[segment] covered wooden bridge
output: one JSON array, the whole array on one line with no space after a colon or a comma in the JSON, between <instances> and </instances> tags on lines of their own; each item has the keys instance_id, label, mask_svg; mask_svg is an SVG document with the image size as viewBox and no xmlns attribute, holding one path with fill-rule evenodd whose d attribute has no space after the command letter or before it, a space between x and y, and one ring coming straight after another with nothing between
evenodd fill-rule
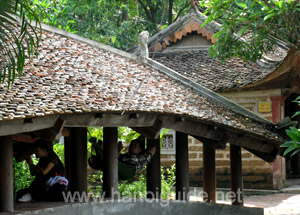
<instances>
[{"instance_id":1,"label":"covered wooden bridge","mask_svg":"<svg viewBox=\"0 0 300 215\"><path fill-rule=\"evenodd\" d=\"M176 198L180 200L186 200L189 188L188 173L188 134L203 142L204 191L208 194L205 200L209 202L216 202L215 149L224 149L230 142L232 191L236 193L243 190L241 157L241 146L267 161L273 161L277 155L281 153L280 144L284 141L280 135L276 133L274 124L254 114L211 91L185 78L179 74L155 61L148 59L146 63L142 63L141 59L135 56L58 29L43 25L43 30L38 58L32 60L27 63L23 76L15 81L14 85L8 90L6 86L0 86L0 167L2 174L0 181L0 212L14 211L13 186L13 143L36 137L52 139L56 133L63 130L65 135L65 156L67 175L70 181L70 191L87 191L87 126L104 127L104 156L105 164L103 184L103 191L108 199L114 198L112 191L118 191L117 148L117 126L128 126L139 132L147 138L148 143L156 144L159 149L159 135L161 127L176 130ZM160 155L158 151L148 167L147 189L155 194L154 198L160 198ZM243 199L239 202L233 199L232 204L243 205Z\"/></svg>"}]
</instances>

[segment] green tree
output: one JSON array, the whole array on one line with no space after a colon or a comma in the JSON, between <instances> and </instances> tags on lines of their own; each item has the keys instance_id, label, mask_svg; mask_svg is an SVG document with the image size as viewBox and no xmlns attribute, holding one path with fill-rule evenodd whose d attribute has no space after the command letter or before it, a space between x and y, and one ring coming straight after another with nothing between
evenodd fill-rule
<instances>
[{"instance_id":1,"label":"green tree","mask_svg":"<svg viewBox=\"0 0 300 215\"><path fill-rule=\"evenodd\" d=\"M256 61L262 58L263 54L270 52L279 41L282 41L290 47L289 53L291 56L300 50L300 0L271 0L267 1L263 0L248 0L244 1L240 0L229 0L225 1L219 0L208 0L202 2L201 6L206 8L204 14L209 15L204 25L213 22L221 22L220 31L214 35L217 39L215 44L210 49L211 56L218 56L224 60L233 57L241 57L245 60L249 60ZM285 131L291 140L281 146L287 148L284 153L284 156L290 152L294 151L292 155L300 151L300 130L292 127ZM299 96L295 102L300 103ZM242 38L247 38L246 40ZM290 58L285 59L290 60Z\"/></svg>"},{"instance_id":2,"label":"green tree","mask_svg":"<svg viewBox=\"0 0 300 215\"><path fill-rule=\"evenodd\" d=\"M186 13L190 4L190 0L137 0L113 0L109 1L103 0L32 0L31 7L39 16L43 23L63 29L102 43L124 50L134 47L137 43L137 39L140 32L146 30L152 35L156 33L160 29L170 24Z\"/></svg>"},{"instance_id":3,"label":"green tree","mask_svg":"<svg viewBox=\"0 0 300 215\"><path fill-rule=\"evenodd\" d=\"M273 50L274 46L278 40L282 41L290 46L293 51L299 50L300 44L300 7L299 0L272 0L268 1L248 0L244 1L240 0L229 0L225 1L219 0L208 0L202 2L201 6L206 8L205 14L209 15L205 23L206 24L214 21L221 23L220 31L216 35L217 41L211 48L209 53L213 56L219 56L224 60L231 57L241 57L246 60L251 59L249 60L255 61L261 58L263 54ZM246 36L247 40L241 39Z\"/></svg>"},{"instance_id":4,"label":"green tree","mask_svg":"<svg viewBox=\"0 0 300 215\"><path fill-rule=\"evenodd\" d=\"M281 145L281 147L287 147L285 151L284 152L283 156L285 156L291 152L292 152L290 156L292 156L291 157L299 152L300 152L300 126L299 129L298 129L294 127L290 127L289 129L286 129L286 133L287 135L290 139L291 140ZM298 103L296 104L300 105L300 96L293 101L293 102ZM296 116L300 115L300 111L297 111L292 117L292 118Z\"/></svg>"},{"instance_id":5,"label":"green tree","mask_svg":"<svg viewBox=\"0 0 300 215\"><path fill-rule=\"evenodd\" d=\"M14 81L16 74L20 77L22 74L26 56L30 57L32 55L36 52L38 46L39 38L36 31L38 20L34 13L31 9L29 3L30 0L0 0L0 49L1 53L0 62L0 83L2 84L6 81L9 87ZM27 18L28 16L30 20L34 20L37 22L34 26Z\"/></svg>"},{"instance_id":6,"label":"green tree","mask_svg":"<svg viewBox=\"0 0 300 215\"><path fill-rule=\"evenodd\" d=\"M190 0L142 0L138 0L138 2L140 6L141 7L145 18L149 20L151 22L157 25L160 27L159 25L169 25L176 21L182 14L186 13L190 5Z\"/></svg>"}]
</instances>

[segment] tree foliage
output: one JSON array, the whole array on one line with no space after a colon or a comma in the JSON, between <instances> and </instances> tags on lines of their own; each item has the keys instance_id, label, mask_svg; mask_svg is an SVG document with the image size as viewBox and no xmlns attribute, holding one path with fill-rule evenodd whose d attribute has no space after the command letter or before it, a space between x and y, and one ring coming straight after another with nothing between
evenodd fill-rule
<instances>
[{"instance_id":1,"label":"tree foliage","mask_svg":"<svg viewBox=\"0 0 300 215\"><path fill-rule=\"evenodd\" d=\"M36 32L36 24L32 25L30 21L26 18L29 16L31 20L39 21L38 20L31 8L29 2L31 0L0 0L0 49L1 53L0 62L0 82L2 85L5 81L8 83L8 87L12 84L17 73L20 77L22 74L26 56L29 57L35 53L38 46L39 38Z\"/></svg>"},{"instance_id":2,"label":"tree foliage","mask_svg":"<svg viewBox=\"0 0 300 215\"><path fill-rule=\"evenodd\" d=\"M298 129L294 127L291 127L285 131L287 135L290 139L291 140L281 145L281 147L286 147L286 149L284 152L283 156L285 156L292 152L290 156L292 156L300 152L300 126L299 129ZM293 102L298 103L296 104L300 105L300 96L293 101ZM299 115L300 115L300 111L298 111L291 117L295 117Z\"/></svg>"},{"instance_id":3,"label":"tree foliage","mask_svg":"<svg viewBox=\"0 0 300 215\"><path fill-rule=\"evenodd\" d=\"M289 45L292 49L299 50L300 46L300 7L299 0L272 0L268 1L262 0L248 0L244 1L240 0L228 0L224 1L220 0L208 0L202 2L201 6L207 8L204 14L208 15L208 18L204 24L215 21L221 23L220 31L216 34L217 40L210 50L211 55L215 56L219 56L224 60L231 57L243 57L243 59L255 61L261 58L263 54L272 51L274 46L279 39ZM245 40L242 38L248 38Z\"/></svg>"},{"instance_id":4,"label":"tree foliage","mask_svg":"<svg viewBox=\"0 0 300 215\"><path fill-rule=\"evenodd\" d=\"M246 60L258 61L264 54L273 50L274 46L278 44L278 41L282 41L290 47L291 53L300 50L300 0L244 0L228 0L224 1L220 0L207 0L202 2L201 6L206 8L205 14L209 16L204 24L215 22L221 23L219 32L215 34L217 39L215 44L210 49L211 56L219 56L223 60L233 57L241 57ZM284 156L293 151L292 156L300 151L300 134L299 129L292 127L285 132L291 140L281 145L288 148L284 151ZM300 96L295 102L300 103ZM294 116L300 114L298 111Z\"/></svg>"},{"instance_id":5,"label":"tree foliage","mask_svg":"<svg viewBox=\"0 0 300 215\"><path fill-rule=\"evenodd\" d=\"M99 42L124 50L134 47L137 43L137 39L140 32L146 30L153 34L157 32L162 26L166 26L186 13L189 5L189 0L180 1L178 0L158 0L111 0L113 1L98 0L32 0L32 8L44 23L69 31Z\"/></svg>"},{"instance_id":6,"label":"tree foliage","mask_svg":"<svg viewBox=\"0 0 300 215\"><path fill-rule=\"evenodd\" d=\"M39 23L39 19L43 23L69 31L99 42L124 50L134 47L137 43L137 39L140 32L146 30L154 34L162 28L172 23L188 11L190 0L113 0L109 1L103 0L0 0L0 49L1 53L0 64L0 83L7 81L9 87L17 74L21 76L26 58L35 54L38 46L39 38L36 32L36 25L31 25L30 20L35 20ZM18 16L21 20L19 30L16 31L16 24L18 21Z\"/></svg>"}]
</instances>

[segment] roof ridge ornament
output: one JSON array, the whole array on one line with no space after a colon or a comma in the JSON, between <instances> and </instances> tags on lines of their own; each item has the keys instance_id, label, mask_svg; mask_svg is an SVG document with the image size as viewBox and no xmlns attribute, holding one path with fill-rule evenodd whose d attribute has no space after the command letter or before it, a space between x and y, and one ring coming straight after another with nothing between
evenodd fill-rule
<instances>
[{"instance_id":1,"label":"roof ridge ornament","mask_svg":"<svg viewBox=\"0 0 300 215\"><path fill-rule=\"evenodd\" d=\"M142 31L139 35L138 40L140 48L140 57L141 57L145 59L149 58L148 44L149 36L149 32L147 31Z\"/></svg>"},{"instance_id":2,"label":"roof ridge ornament","mask_svg":"<svg viewBox=\"0 0 300 215\"><path fill-rule=\"evenodd\" d=\"M199 12L198 3L198 1L196 0L191 0L191 11L195 12Z\"/></svg>"}]
</instances>

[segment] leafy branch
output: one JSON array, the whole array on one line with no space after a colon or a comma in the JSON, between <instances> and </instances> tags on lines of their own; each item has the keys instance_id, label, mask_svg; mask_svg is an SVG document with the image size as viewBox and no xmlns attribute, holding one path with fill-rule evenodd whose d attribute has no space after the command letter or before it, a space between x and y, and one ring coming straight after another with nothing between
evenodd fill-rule
<instances>
[{"instance_id":1,"label":"leafy branch","mask_svg":"<svg viewBox=\"0 0 300 215\"><path fill-rule=\"evenodd\" d=\"M40 24L37 17L30 7L29 0L0 0L0 48L1 52L0 65L0 83L3 84L7 78L7 87L9 88L14 81L16 72L20 78L22 74L25 62L26 54L30 58L33 54L37 54L37 50L39 42L39 37L36 32L37 30L37 26ZM27 16L36 21L37 21L35 25L32 25L31 21L27 20Z\"/></svg>"},{"instance_id":2,"label":"leafy branch","mask_svg":"<svg viewBox=\"0 0 300 215\"><path fill-rule=\"evenodd\" d=\"M282 41L295 49L300 49L300 27L299 18L300 6L299 1L295 1L273 0L269 1L239 0L229 0L225 1L219 0L208 0L202 2L201 6L207 9L204 14L209 16L203 26L212 22L219 22L223 23L221 33L217 33L216 37L217 41L211 49L224 60L231 57L243 57L244 60L250 60L255 61L262 57L263 54L273 50L272 46L276 45L276 40L272 39L272 37ZM236 36L240 37L247 36L247 41L243 44L231 38Z\"/></svg>"},{"instance_id":3,"label":"leafy branch","mask_svg":"<svg viewBox=\"0 0 300 215\"><path fill-rule=\"evenodd\" d=\"M293 151L294 152L290 155L292 156L300 152L300 128L298 129L294 127L290 127L290 128L286 130L286 133L291 140L281 145L281 147L287 147L287 148L284 152L283 156L285 156L289 153ZM298 103L299 106L300 104L300 96L299 96L292 102ZM300 111L298 111L291 117L293 118L299 115L300 115Z\"/></svg>"}]
</instances>

